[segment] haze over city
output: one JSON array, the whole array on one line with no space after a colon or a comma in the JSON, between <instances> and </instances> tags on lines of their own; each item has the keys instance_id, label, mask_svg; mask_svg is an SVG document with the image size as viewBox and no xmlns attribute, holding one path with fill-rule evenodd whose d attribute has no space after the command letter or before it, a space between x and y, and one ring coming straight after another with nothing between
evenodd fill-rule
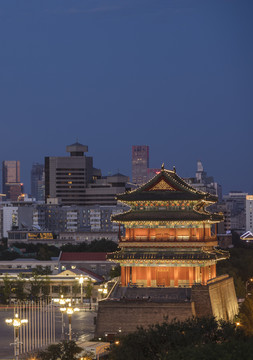
<instances>
[{"instance_id":1,"label":"haze over city","mask_svg":"<svg viewBox=\"0 0 253 360\"><path fill-rule=\"evenodd\" d=\"M65 147L77 140L89 146L89 153L94 159L94 166L102 169L103 174L119 172L131 176L131 146L135 144L146 144L150 146L150 167L160 167L164 161L166 168L176 167L181 176L193 176L196 170L196 163L200 158L206 171L222 184L224 193L234 189L252 193L253 170L251 166L252 102L253 79L252 64L253 57L252 38L252 1L240 0L199 1L194 0L160 1L143 0L137 1L60 1L52 0L40 2L28 1L19 3L2 0L0 7L1 54L0 59L0 86L2 133L0 146L1 160L21 160L21 179L24 183L26 192L30 191L30 171L33 162L44 162L44 156L66 156Z\"/></svg>"}]
</instances>

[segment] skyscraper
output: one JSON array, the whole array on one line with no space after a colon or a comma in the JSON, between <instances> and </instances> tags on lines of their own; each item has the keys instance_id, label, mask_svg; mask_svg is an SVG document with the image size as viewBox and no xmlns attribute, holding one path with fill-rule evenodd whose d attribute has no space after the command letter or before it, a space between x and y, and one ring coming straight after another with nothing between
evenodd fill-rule
<instances>
[{"instance_id":1,"label":"skyscraper","mask_svg":"<svg viewBox=\"0 0 253 360\"><path fill-rule=\"evenodd\" d=\"M31 176L31 196L37 200L44 200L44 196L45 196L43 189L44 191L44 166L45 165L36 163L32 165Z\"/></svg>"},{"instance_id":2,"label":"skyscraper","mask_svg":"<svg viewBox=\"0 0 253 360\"><path fill-rule=\"evenodd\" d=\"M45 200L52 198L56 198L64 205L86 205L85 200L87 184L91 182L95 176L98 170L93 168L93 158L83 154L88 151L88 146L77 143L67 146L66 150L70 153L70 157L45 157Z\"/></svg>"},{"instance_id":3,"label":"skyscraper","mask_svg":"<svg viewBox=\"0 0 253 360\"><path fill-rule=\"evenodd\" d=\"M133 146L132 147L132 179L133 183L140 185L146 182L147 182L148 178L149 158L149 146L145 145L135 145Z\"/></svg>"},{"instance_id":4,"label":"skyscraper","mask_svg":"<svg viewBox=\"0 0 253 360\"><path fill-rule=\"evenodd\" d=\"M20 161L3 161L2 168L2 192L7 195L6 196L6 200L16 201L18 197L22 192L23 183L22 185L20 182Z\"/></svg>"}]
</instances>

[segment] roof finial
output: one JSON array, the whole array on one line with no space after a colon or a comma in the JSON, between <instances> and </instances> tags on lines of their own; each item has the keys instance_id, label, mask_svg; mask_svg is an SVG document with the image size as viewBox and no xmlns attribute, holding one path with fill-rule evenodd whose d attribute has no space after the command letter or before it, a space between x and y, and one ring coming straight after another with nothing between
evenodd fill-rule
<instances>
[{"instance_id":1,"label":"roof finial","mask_svg":"<svg viewBox=\"0 0 253 360\"><path fill-rule=\"evenodd\" d=\"M173 168L174 173L176 173L176 167L174 165Z\"/></svg>"},{"instance_id":2,"label":"roof finial","mask_svg":"<svg viewBox=\"0 0 253 360\"><path fill-rule=\"evenodd\" d=\"M162 163L161 170L164 171L164 163Z\"/></svg>"}]
</instances>

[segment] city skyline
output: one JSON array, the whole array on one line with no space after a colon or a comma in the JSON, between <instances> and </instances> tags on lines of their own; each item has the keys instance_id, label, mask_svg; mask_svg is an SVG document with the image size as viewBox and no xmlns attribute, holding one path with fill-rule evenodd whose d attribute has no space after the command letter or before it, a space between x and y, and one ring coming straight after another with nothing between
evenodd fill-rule
<instances>
[{"instance_id":1,"label":"city skyline","mask_svg":"<svg viewBox=\"0 0 253 360\"><path fill-rule=\"evenodd\" d=\"M222 187L222 195L228 194L230 192L245 192L249 194L253 193L253 184L248 187L248 190L244 188L240 188L239 185L233 188L229 188L228 183L223 183L219 181L219 174L215 175L209 171L208 167L200 159L196 159L195 163L190 164L191 169L186 172L184 168L180 169L172 162L168 162L169 167L165 161L165 167L172 170L174 166L179 174L184 178L195 177L197 169L197 164L200 160L202 162L205 170L210 175L214 177L214 181L217 181ZM20 173L21 173L20 177L26 194L31 194L31 172L34 165L39 164L36 162L31 163L29 168L29 164L26 164L29 172L24 173L22 166L22 161L18 160L21 163L20 168ZM121 168L116 168L110 167L114 170L109 170L106 172L102 169L102 176L110 176L115 174L119 172L128 177L132 180L132 146L129 153L129 165L124 169L128 168L129 172L128 173L121 170ZM156 168L159 169L164 162L161 161ZM65 151L65 155L62 151L60 156L66 156L67 154ZM45 157L40 163L42 165L46 165L44 164ZM96 167L96 160L93 156L94 161L94 166ZM187 169L187 162L184 167ZM155 174L150 176L151 179ZM92 156L89 152L88 153L89 156ZM182 161L182 166L183 168L184 164ZM143 146L143 143L138 145ZM152 151L151 153L151 160L152 158ZM16 161L15 159L10 161Z\"/></svg>"},{"instance_id":2,"label":"city skyline","mask_svg":"<svg viewBox=\"0 0 253 360\"><path fill-rule=\"evenodd\" d=\"M17 5L5 0L0 5L0 26L2 53L0 58L2 139L0 145L0 160L20 160L22 181L26 192L30 192L30 173L33 162L44 163L45 156L65 156L65 145L78 141L89 146L89 155L94 157L94 166L101 169L103 174L120 172L131 176L131 146L135 144L145 144L150 146L150 168L160 168L162 163L171 170L175 166L181 177L189 177L195 174L197 160L201 160L205 169L223 188L224 193L237 189L253 194L253 170L251 166L251 136L253 128L252 113L253 71L252 67L253 51L251 44L253 29L252 17L253 3L248 0L207 0L152 1L96 0L92 2L75 0L70 6L69 1L46 0L40 3L30 1Z\"/></svg>"}]
</instances>

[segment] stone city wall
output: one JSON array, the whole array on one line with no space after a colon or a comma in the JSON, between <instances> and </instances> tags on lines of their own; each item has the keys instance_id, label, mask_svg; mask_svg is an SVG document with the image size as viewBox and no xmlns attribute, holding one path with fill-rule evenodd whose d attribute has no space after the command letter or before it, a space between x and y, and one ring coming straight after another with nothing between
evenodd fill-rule
<instances>
[{"instance_id":1,"label":"stone city wall","mask_svg":"<svg viewBox=\"0 0 253 360\"><path fill-rule=\"evenodd\" d=\"M148 327L150 325L157 323L162 323L166 317L171 321L175 318L182 321L195 315L194 303L186 302L169 303L159 302L151 302L143 300L133 301L124 299L119 301L113 300L106 300L100 301L98 310L95 337L103 336L107 333L118 333L119 329L123 334L135 331L138 326Z\"/></svg>"}]
</instances>

